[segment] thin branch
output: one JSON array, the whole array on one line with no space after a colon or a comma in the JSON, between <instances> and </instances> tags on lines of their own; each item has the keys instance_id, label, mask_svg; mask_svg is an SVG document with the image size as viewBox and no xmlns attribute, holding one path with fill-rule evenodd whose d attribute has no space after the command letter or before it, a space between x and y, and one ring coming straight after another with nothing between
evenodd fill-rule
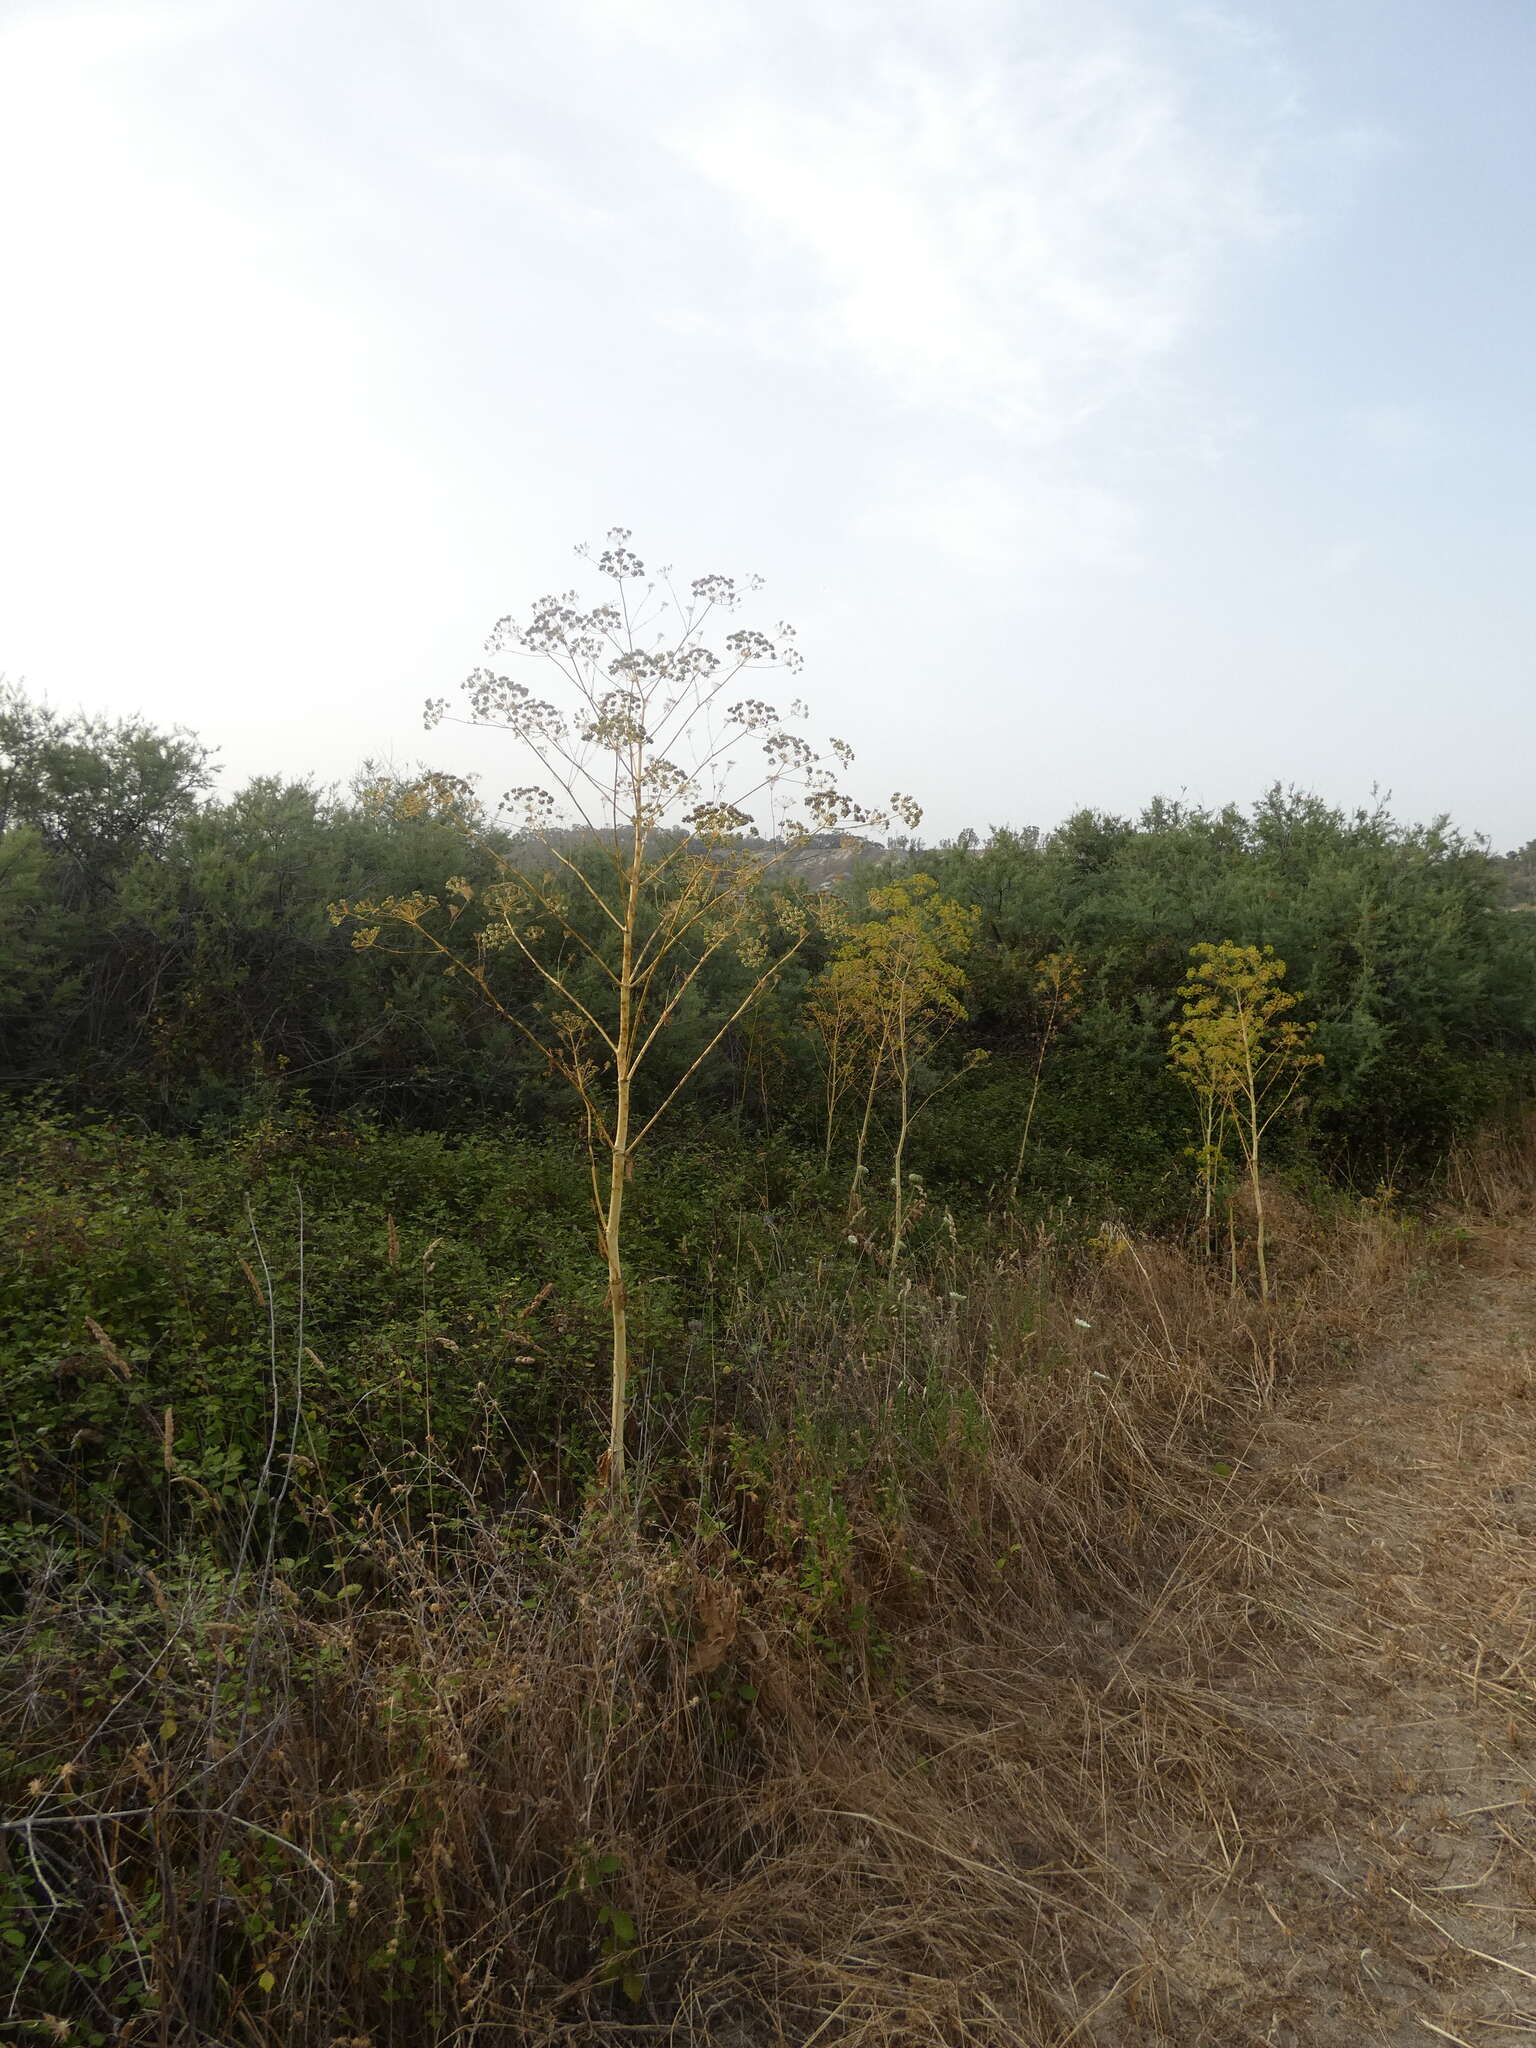
<instances>
[{"instance_id":1,"label":"thin branch","mask_svg":"<svg viewBox=\"0 0 1536 2048\"><path fill-rule=\"evenodd\" d=\"M701 1050L660 1105L645 1122L630 1143L629 1150L633 1153L732 1027L762 992L795 956L805 944L809 934L804 932L788 950L761 975L717 1032Z\"/></svg>"}]
</instances>

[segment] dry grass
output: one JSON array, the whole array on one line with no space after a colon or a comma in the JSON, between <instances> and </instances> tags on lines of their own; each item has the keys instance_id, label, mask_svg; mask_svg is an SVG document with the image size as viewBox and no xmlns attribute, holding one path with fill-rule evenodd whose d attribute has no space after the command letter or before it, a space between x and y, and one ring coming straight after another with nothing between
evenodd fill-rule
<instances>
[{"instance_id":1,"label":"dry grass","mask_svg":"<svg viewBox=\"0 0 1536 2048\"><path fill-rule=\"evenodd\" d=\"M1359 1761L1315 1713L1317 1673L1369 1640L1347 1596L1354 1561L1306 1531L1310 1465L1264 1448L1275 1392L1313 1386L1422 1297L1461 1239L1360 1210L1325 1223L1275 1200L1277 1305L1266 1311L1184 1251L1115 1235L1069 1260L1044 1243L942 1264L901 1300L855 1311L828 1286L768 1294L722 1347L746 1391L672 1438L657 1419L645 1526L566 1522L537 1508L494 1522L463 1500L436 1530L402 1532L383 1505L314 1535L346 1548L358 1592L324 1604L268 1564L232 1584L194 1575L43 1574L9 1646L0 1728L25 1797L6 1824L11 1946L0 2014L60 2040L190 2044L572 2044L634 2038L746 2048L1288 2039L1247 2030L1224 1925L1268 1852L1325 1833L1358 1794ZM1512 1152L1461 1164L1461 1198L1502 1214L1530 1167Z\"/></svg>"}]
</instances>

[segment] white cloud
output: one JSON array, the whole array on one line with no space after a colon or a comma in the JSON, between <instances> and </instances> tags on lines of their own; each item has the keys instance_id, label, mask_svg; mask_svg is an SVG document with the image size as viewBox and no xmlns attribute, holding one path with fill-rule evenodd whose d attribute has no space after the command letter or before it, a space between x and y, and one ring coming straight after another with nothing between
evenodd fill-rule
<instances>
[{"instance_id":1,"label":"white cloud","mask_svg":"<svg viewBox=\"0 0 1536 2048\"><path fill-rule=\"evenodd\" d=\"M13 72L24 64L31 70L34 89L40 74L54 67L102 70L122 60L178 43L213 37L223 32L245 12L250 0L143 0L143 4L101 4L101 0L80 0L80 4L62 4L62 0L22 0L7 22L0 23L0 49Z\"/></svg>"},{"instance_id":2,"label":"white cloud","mask_svg":"<svg viewBox=\"0 0 1536 2048\"><path fill-rule=\"evenodd\" d=\"M887 474L860 461L839 491L858 534L919 542L987 574L1042 592L1087 566L1122 573L1138 563L1140 473L1221 460L1237 429L1230 408L1180 388L1181 353L1248 253L1294 228L1290 175L1316 141L1275 38L1227 12L1174 20L1121 0L779 0L572 0L536 57L549 100L578 109L585 150L621 149L630 170L616 230L667 285L632 301L638 316L723 358L761 357L790 375L800 402L858 411L858 433L921 443ZM478 62L510 79L517 53L489 12L470 10L481 26ZM675 250L709 237L706 261L680 267ZM1020 450L1052 472L1017 481Z\"/></svg>"},{"instance_id":3,"label":"white cloud","mask_svg":"<svg viewBox=\"0 0 1536 2048\"><path fill-rule=\"evenodd\" d=\"M796 92L762 72L747 41L721 73L717 103L671 125L674 144L703 177L734 198L788 308L772 328L777 346L792 332L805 354L844 350L903 403L965 412L1032 440L1058 439L1126 391L1141 371L1189 335L1225 255L1241 244L1276 233L1283 217L1267 191L1273 142L1289 113L1262 102L1271 81L1258 67L1259 103L1241 120L1197 106L1181 74L1112 12L963 0L951 9L832 7L783 25L804 38L805 65Z\"/></svg>"},{"instance_id":4,"label":"white cloud","mask_svg":"<svg viewBox=\"0 0 1536 2048\"><path fill-rule=\"evenodd\" d=\"M969 418L1035 442L1059 439L1097 416L1190 338L1242 252L1296 226L1294 183L1305 183L1319 138L1274 36L1226 10L1172 11L1130 0L776 0L576 0L513 33L495 8L469 0L455 12L469 65L508 84L537 77L543 108L564 108L587 154L622 146L631 227L670 278L664 323L689 332L711 331L777 360L858 376L885 402ZM680 285L667 266L667 246L709 223L711 258ZM572 137L569 122L546 126L535 109L529 120L555 159Z\"/></svg>"},{"instance_id":5,"label":"white cloud","mask_svg":"<svg viewBox=\"0 0 1536 2048\"><path fill-rule=\"evenodd\" d=\"M1041 481L1006 482L986 473L946 477L905 471L893 473L857 517L854 529L860 538L890 541L947 557L982 575L1007 579L1012 600L1036 603L1048 598L1077 571L1119 573L1139 566L1137 513L1133 505L1113 492L1081 483Z\"/></svg>"},{"instance_id":6,"label":"white cloud","mask_svg":"<svg viewBox=\"0 0 1536 2048\"><path fill-rule=\"evenodd\" d=\"M307 718L362 695L389 628L372 616L387 591L399 640L419 583L449 574L432 530L437 495L387 415L388 355L362 317L310 290L288 265L271 221L243 216L159 160L108 56L203 30L197 11L161 7L71 14L0 38L0 53L28 60L0 66L0 185L37 192L40 204L0 214L0 273L13 281L12 308L0 328L0 431L9 482L0 497L0 558L6 562L0 665L64 696L154 703L158 715L191 721L215 739L272 725L276 677L293 716L296 682ZM112 24L99 45L94 26L105 15Z\"/></svg>"},{"instance_id":7,"label":"white cloud","mask_svg":"<svg viewBox=\"0 0 1536 2048\"><path fill-rule=\"evenodd\" d=\"M1446 444L1446 435L1441 425L1423 408L1411 405L1383 403L1359 409L1351 417L1349 423L1353 432L1375 450L1391 457L1413 459L1428 457L1441 452Z\"/></svg>"},{"instance_id":8,"label":"white cloud","mask_svg":"<svg viewBox=\"0 0 1536 2048\"><path fill-rule=\"evenodd\" d=\"M491 148L452 147L433 157L435 167L459 179L481 204L487 199L516 208L525 221L538 222L545 231L567 235L606 235L619 224L614 211L585 198L568 172L563 174L528 149L501 145Z\"/></svg>"},{"instance_id":9,"label":"white cloud","mask_svg":"<svg viewBox=\"0 0 1536 2048\"><path fill-rule=\"evenodd\" d=\"M8 485L0 497L0 665L58 696L194 720L246 765L342 766L391 742L413 759L420 697L447 685L497 607L565 572L567 541L625 515L682 562L757 561L809 629L841 721L873 733L901 781L932 674L962 650L971 715L922 762L934 798L1055 811L1062 788L1109 802L1102 731L1060 677L1089 677L1134 722L1165 679L1262 658L1310 650L1304 605L1277 625L1274 592L1336 578L1317 616L1359 605L1362 647L1386 631L1370 600L1393 550L1368 497L1348 511L1375 536L1362 571L1347 537L1328 557L1340 439L1391 500L1457 409L1349 406L1331 359L1293 393L1273 357L1336 332L1338 256L1313 280L1307 266L1389 139L1372 121L1330 127L1283 39L1233 5L1101 0L573 0L542 9L490 0L376 0L361 10L278 0L38 0L0 40L0 181L28 203L0 211L0 406ZM1034 696L1015 683L1017 609L1028 607ZM1162 772L1136 740L1122 768L1131 793ZM1259 277L1267 321L1221 317ZM1312 666L1324 678L1357 658L1334 633ZM1342 117L1358 85L1350 72L1317 79ZM866 649L884 631L878 713Z\"/></svg>"},{"instance_id":10,"label":"white cloud","mask_svg":"<svg viewBox=\"0 0 1536 2048\"><path fill-rule=\"evenodd\" d=\"M1322 559L1321 569L1325 580L1339 580L1352 576L1367 559L1368 549L1363 541L1356 539L1338 541L1326 551Z\"/></svg>"}]
</instances>

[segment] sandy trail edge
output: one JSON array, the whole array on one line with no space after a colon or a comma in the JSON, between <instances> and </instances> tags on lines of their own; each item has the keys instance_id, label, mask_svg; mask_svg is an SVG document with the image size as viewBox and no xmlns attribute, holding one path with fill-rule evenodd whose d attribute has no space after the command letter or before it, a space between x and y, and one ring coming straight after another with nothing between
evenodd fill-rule
<instances>
[{"instance_id":1,"label":"sandy trail edge","mask_svg":"<svg viewBox=\"0 0 1536 2048\"><path fill-rule=\"evenodd\" d=\"M1227 1680L1346 1772L1325 1820L1288 1829L1256 1800L1251 1829L1240 1803L1231 1810L1229 1872L1192 1897L1170 1889L1149 1915L1147 1963L1173 1998L1158 2013L1121 2009L1084 2031L1107 2048L1152 2040L1329 2048L1422 2048L1439 2039L1485 2048L1536 2040L1536 1222L1483 1228L1464 1268L1345 1380L1284 1399L1259 1427L1243 1465L1275 1491L1269 1522L1308 1577L1310 1628L1269 1666L1250 1656Z\"/></svg>"}]
</instances>

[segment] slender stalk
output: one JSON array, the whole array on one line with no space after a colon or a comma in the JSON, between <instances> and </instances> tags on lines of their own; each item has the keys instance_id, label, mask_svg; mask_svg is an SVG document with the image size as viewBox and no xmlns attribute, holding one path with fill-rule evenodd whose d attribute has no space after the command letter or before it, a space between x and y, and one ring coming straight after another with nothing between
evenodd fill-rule
<instances>
[{"instance_id":1,"label":"slender stalk","mask_svg":"<svg viewBox=\"0 0 1536 2048\"><path fill-rule=\"evenodd\" d=\"M838 1018L825 1038L827 1053L826 1084L826 1110L823 1155L823 1172L830 1169L836 1122L837 1105L842 1092L840 1051L841 1053L842 1023Z\"/></svg>"},{"instance_id":2,"label":"slender stalk","mask_svg":"<svg viewBox=\"0 0 1536 2048\"><path fill-rule=\"evenodd\" d=\"M612 1334L611 1385L608 1478L615 1495L624 1492L628 1364L628 1301L621 1235L625 1181L630 1167L630 1126L636 1034L635 973L645 838L643 815L643 758L637 754L630 763L634 787L631 860L624 905L618 985L619 1012L615 1046L615 1116L611 1149L605 1241Z\"/></svg>"},{"instance_id":3,"label":"slender stalk","mask_svg":"<svg viewBox=\"0 0 1536 2048\"><path fill-rule=\"evenodd\" d=\"M1016 1200L1033 1119L1040 1089L1044 1061L1053 1031L1057 1005L1054 999L1038 1051L1034 1069L1033 1081L1022 1132L1015 1166L1010 1184L1010 1198Z\"/></svg>"},{"instance_id":4,"label":"slender stalk","mask_svg":"<svg viewBox=\"0 0 1536 2048\"><path fill-rule=\"evenodd\" d=\"M616 1492L622 1492L625 1482L625 1437L628 1367L627 1289L623 1263L621 1233L624 1178L627 1167L627 1153L617 1144L611 1155L604 1246L607 1264L612 1336L611 1390L608 1465L608 1480ZM619 1129L626 1130L628 1103L623 1099L619 1113Z\"/></svg>"},{"instance_id":5,"label":"slender stalk","mask_svg":"<svg viewBox=\"0 0 1536 2048\"><path fill-rule=\"evenodd\" d=\"M865 1158L879 1081L885 1060L886 1041L883 1035L871 1061L869 1079L855 1151L855 1158L849 1197L849 1221L853 1220L862 1207L860 1190L865 1171Z\"/></svg>"},{"instance_id":6,"label":"slender stalk","mask_svg":"<svg viewBox=\"0 0 1536 2048\"><path fill-rule=\"evenodd\" d=\"M1245 1070L1245 1103L1248 1126L1246 1147L1256 1222L1256 1248L1261 1300L1269 1300L1265 1212L1260 1170L1261 1126L1259 1120L1259 1092L1253 1064L1251 1029L1245 1014L1243 1039Z\"/></svg>"},{"instance_id":7,"label":"slender stalk","mask_svg":"<svg viewBox=\"0 0 1536 2048\"><path fill-rule=\"evenodd\" d=\"M906 1012L903 1004L897 1023L898 1130L893 1158L893 1214L889 1269L890 1278L894 1283L905 1226L904 1175L904 1156L911 1120L910 1059Z\"/></svg>"}]
</instances>

